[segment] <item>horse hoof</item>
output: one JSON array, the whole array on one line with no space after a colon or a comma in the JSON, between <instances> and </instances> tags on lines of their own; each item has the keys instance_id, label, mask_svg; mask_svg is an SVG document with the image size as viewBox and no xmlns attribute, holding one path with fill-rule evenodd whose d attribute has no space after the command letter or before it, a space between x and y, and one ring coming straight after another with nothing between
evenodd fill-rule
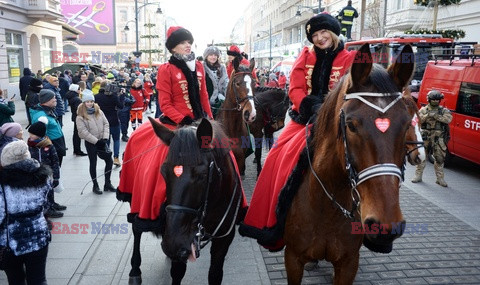
<instances>
[{"instance_id":1,"label":"horse hoof","mask_svg":"<svg viewBox=\"0 0 480 285\"><path fill-rule=\"evenodd\" d=\"M142 284L142 280L141 276L131 276L130 275L128 284L131 285L138 285Z\"/></svg>"}]
</instances>

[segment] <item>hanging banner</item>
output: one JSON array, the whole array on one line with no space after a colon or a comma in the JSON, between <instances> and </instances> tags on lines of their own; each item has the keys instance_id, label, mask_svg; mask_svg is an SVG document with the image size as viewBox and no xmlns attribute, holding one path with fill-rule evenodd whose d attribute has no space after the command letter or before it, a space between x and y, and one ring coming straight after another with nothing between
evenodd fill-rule
<instances>
[{"instance_id":1,"label":"hanging banner","mask_svg":"<svg viewBox=\"0 0 480 285\"><path fill-rule=\"evenodd\" d=\"M116 45L115 23L114 0L61 0L61 7L65 22L71 26L76 28L84 33L83 35L79 35L79 38L76 42L81 45Z\"/></svg>"}]
</instances>

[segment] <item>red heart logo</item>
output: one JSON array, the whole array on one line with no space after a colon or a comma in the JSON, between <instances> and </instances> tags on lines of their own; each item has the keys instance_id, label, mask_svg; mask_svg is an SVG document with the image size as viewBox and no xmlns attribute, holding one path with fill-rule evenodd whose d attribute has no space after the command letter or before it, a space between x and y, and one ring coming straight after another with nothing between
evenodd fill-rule
<instances>
[{"instance_id":1,"label":"red heart logo","mask_svg":"<svg viewBox=\"0 0 480 285\"><path fill-rule=\"evenodd\" d=\"M174 173L178 178L181 174L182 176L183 170L183 166L181 165L179 166L175 166L174 169Z\"/></svg>"},{"instance_id":2,"label":"red heart logo","mask_svg":"<svg viewBox=\"0 0 480 285\"><path fill-rule=\"evenodd\" d=\"M390 120L387 118L381 119L383 118L378 118L375 120L375 124L378 129L382 132L384 133L389 127L390 125Z\"/></svg>"}]
</instances>

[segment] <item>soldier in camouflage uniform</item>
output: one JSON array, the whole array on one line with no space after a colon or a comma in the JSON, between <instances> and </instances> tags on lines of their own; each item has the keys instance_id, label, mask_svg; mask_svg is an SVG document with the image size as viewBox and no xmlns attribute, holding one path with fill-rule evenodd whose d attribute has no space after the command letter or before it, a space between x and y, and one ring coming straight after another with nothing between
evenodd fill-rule
<instances>
[{"instance_id":1,"label":"soldier in camouflage uniform","mask_svg":"<svg viewBox=\"0 0 480 285\"><path fill-rule=\"evenodd\" d=\"M422 135L425 145L425 149L433 148L434 166L437 179L436 183L444 187L448 186L444 179L444 173L443 168L448 142L446 137L448 125L452 121L452 116L449 110L439 105L444 96L442 93L436 90L431 90L427 96L429 104L421 108L419 112L422 130ZM423 171L426 165L426 160L416 167L415 177L411 180L414 184L422 181L422 177Z\"/></svg>"}]
</instances>

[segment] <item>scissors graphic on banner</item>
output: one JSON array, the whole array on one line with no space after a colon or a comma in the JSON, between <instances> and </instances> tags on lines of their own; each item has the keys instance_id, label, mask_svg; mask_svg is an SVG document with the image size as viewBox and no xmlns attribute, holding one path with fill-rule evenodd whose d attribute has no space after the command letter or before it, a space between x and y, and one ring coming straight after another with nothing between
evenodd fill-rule
<instances>
[{"instance_id":1,"label":"scissors graphic on banner","mask_svg":"<svg viewBox=\"0 0 480 285\"><path fill-rule=\"evenodd\" d=\"M92 19L95 14L104 10L106 5L104 1L98 1L94 6L91 13L87 16L81 15L86 11L88 7L86 7L80 10L69 18L67 18L67 24L72 23L75 28L81 25L92 29L92 26L88 24L93 24L96 30L101 33L108 33L110 30L108 26L102 23L97 22Z\"/></svg>"}]
</instances>

